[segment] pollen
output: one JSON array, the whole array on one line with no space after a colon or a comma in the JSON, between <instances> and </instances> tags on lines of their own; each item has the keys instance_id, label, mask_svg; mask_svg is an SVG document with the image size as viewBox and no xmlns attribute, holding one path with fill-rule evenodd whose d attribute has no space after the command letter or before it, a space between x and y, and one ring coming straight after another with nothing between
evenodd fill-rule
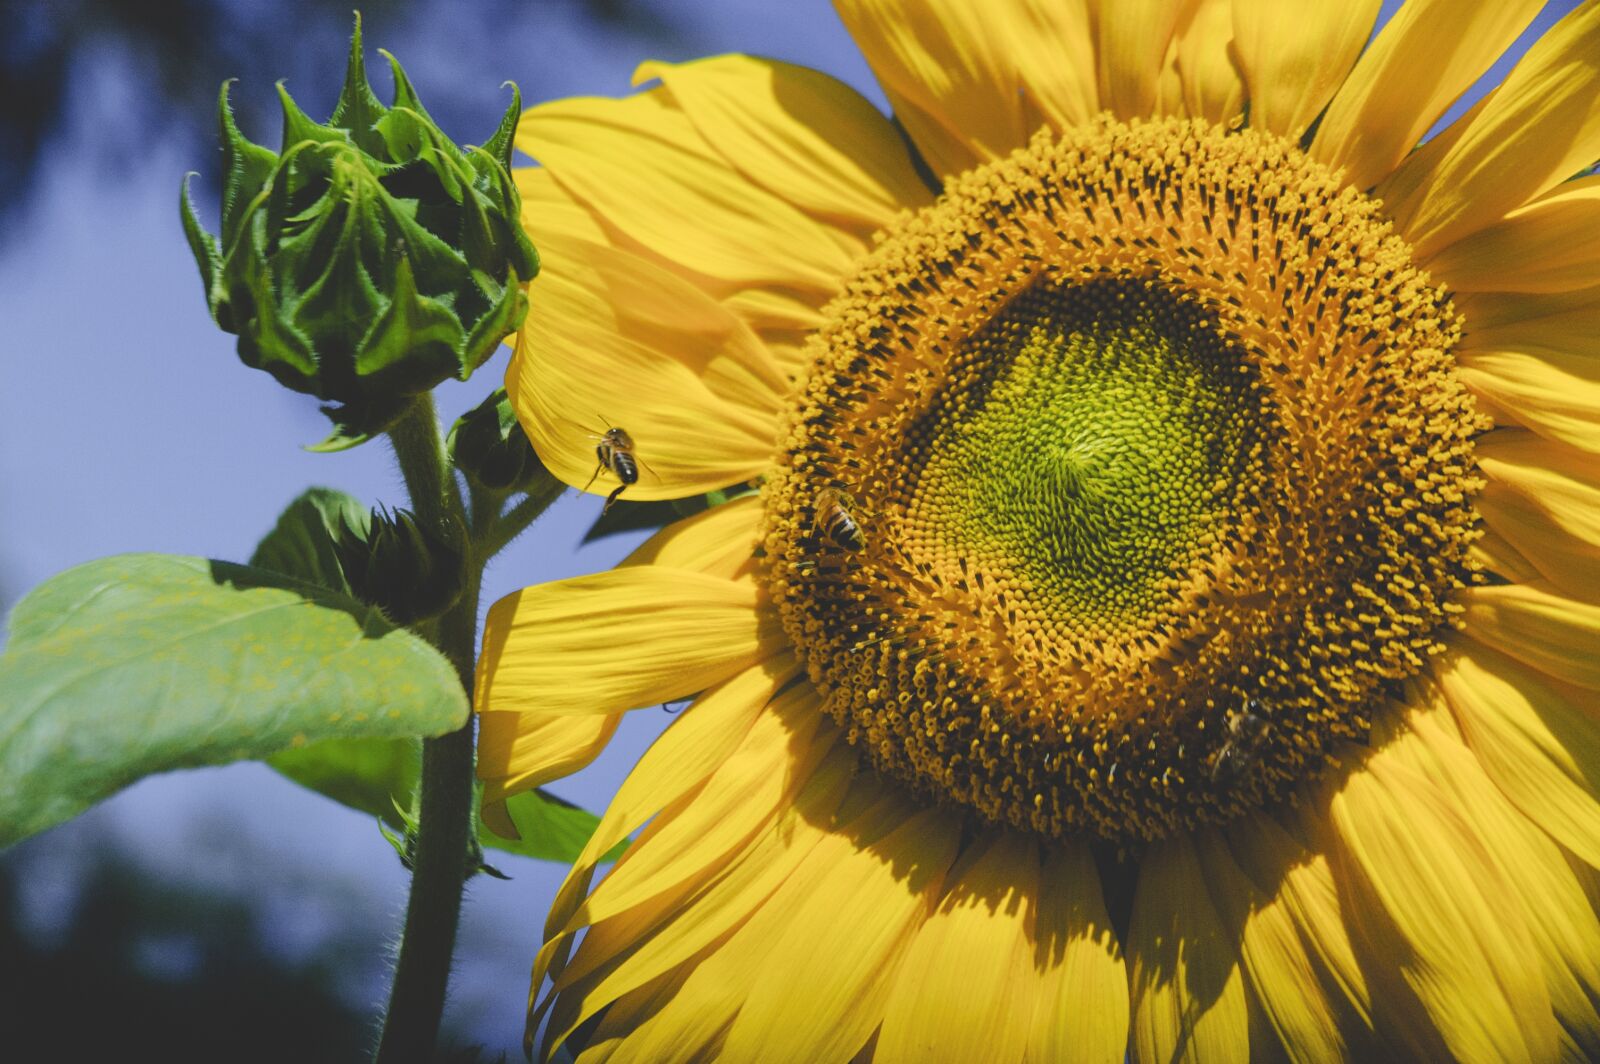
<instances>
[{"instance_id":1,"label":"pollen","mask_svg":"<svg viewBox=\"0 0 1600 1064\"><path fill-rule=\"evenodd\" d=\"M875 770L983 819L1055 837L1087 834L1124 845L1267 805L1361 747L1375 711L1435 653L1458 608L1451 600L1472 578L1474 435L1487 427L1453 369L1462 322L1370 199L1274 136L1175 120L1125 124L1107 118L1062 134L1041 131L1024 150L956 178L930 207L905 215L881 237L809 345L810 365L765 491L766 580L782 619L829 711Z\"/></svg>"}]
</instances>

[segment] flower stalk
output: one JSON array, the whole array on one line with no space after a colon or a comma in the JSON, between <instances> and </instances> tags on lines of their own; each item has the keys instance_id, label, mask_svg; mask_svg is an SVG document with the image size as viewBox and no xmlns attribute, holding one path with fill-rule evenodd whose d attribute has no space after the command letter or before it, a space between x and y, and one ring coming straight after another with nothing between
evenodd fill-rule
<instances>
[{"instance_id":1,"label":"flower stalk","mask_svg":"<svg viewBox=\"0 0 1600 1064\"><path fill-rule=\"evenodd\" d=\"M470 721L459 730L424 741L422 770L414 819L413 877L388 1008L376 1057L377 1064L399 1064L430 1059L440 1026L465 880L476 870L480 851L476 837L473 725ZM431 532L459 543L465 555L461 598L424 631L456 669L469 701L473 695L478 605L484 564L538 517L566 487L547 473L529 488L529 494L501 514L503 497L468 483L473 504L470 523L442 441L431 393L422 393L388 431L416 516Z\"/></svg>"},{"instance_id":2,"label":"flower stalk","mask_svg":"<svg viewBox=\"0 0 1600 1064\"><path fill-rule=\"evenodd\" d=\"M475 852L473 724L470 720L461 729L424 742L418 799L412 883L389 1003L376 1056L378 1064L429 1060L438 1034L458 923L463 887ZM431 395L422 393L388 433L418 518L439 531L464 531L463 504L447 465ZM439 619L434 641L456 669L470 702L472 696L477 608L483 561L469 545L462 597Z\"/></svg>"}]
</instances>

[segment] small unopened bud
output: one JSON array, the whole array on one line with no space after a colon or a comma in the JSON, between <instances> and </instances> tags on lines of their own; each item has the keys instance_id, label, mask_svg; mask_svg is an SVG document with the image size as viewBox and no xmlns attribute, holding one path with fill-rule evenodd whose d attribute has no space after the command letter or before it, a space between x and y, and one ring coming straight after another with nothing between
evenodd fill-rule
<instances>
[{"instance_id":1,"label":"small unopened bud","mask_svg":"<svg viewBox=\"0 0 1600 1064\"><path fill-rule=\"evenodd\" d=\"M365 523L342 514L334 547L347 583L359 599L380 607L395 624L410 625L442 614L459 599L465 583L465 555L459 542L450 542L424 527L410 511L375 508Z\"/></svg>"},{"instance_id":2,"label":"small unopened bud","mask_svg":"<svg viewBox=\"0 0 1600 1064\"><path fill-rule=\"evenodd\" d=\"M537 482L548 475L517 419L504 388L489 395L483 402L459 418L450 430L447 443L452 462L481 487L498 494L529 490Z\"/></svg>"},{"instance_id":3,"label":"small unopened bud","mask_svg":"<svg viewBox=\"0 0 1600 1064\"><path fill-rule=\"evenodd\" d=\"M185 231L205 282L209 309L221 328L238 336L237 353L246 364L269 372L285 386L339 404L336 420L347 435L381 431L410 398L452 376L465 380L523 320L528 302L522 287L538 270L538 255L519 225L520 199L508 171L521 97L516 93L496 133L482 148L459 148L445 136L424 109L398 62L388 55L395 83L394 103L386 108L374 95L365 75L358 19L341 99L327 123L317 124L278 86L284 114L282 145L277 153L244 139L233 120L225 83L219 103L225 164L220 240L201 229L184 188L182 208Z\"/></svg>"}]
</instances>

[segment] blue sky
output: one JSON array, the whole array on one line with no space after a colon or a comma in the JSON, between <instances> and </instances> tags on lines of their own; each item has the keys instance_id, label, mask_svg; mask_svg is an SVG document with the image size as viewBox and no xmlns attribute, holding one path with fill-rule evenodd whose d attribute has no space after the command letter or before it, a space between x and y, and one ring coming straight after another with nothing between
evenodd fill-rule
<instances>
[{"instance_id":1,"label":"blue sky","mask_svg":"<svg viewBox=\"0 0 1600 1064\"><path fill-rule=\"evenodd\" d=\"M179 138L157 135L124 164L109 167L100 146L108 129L132 120L141 106L128 62L112 46L98 45L80 55L74 105L44 159L35 195L0 238L0 361L6 385L0 392L0 600L8 603L54 572L96 557L127 551L160 551L243 560L289 498L313 483L338 487L370 502L403 503L401 481L385 448L375 445L332 456L301 451L326 431L313 402L244 367L205 313L198 277L177 222L179 177L197 164ZM290 951L315 941L340 914L296 904L314 880L351 893L383 929L399 919L406 878L371 821L294 786L255 764L148 779L81 819L27 845L48 873L30 888L35 913L45 925L72 884L74 850L111 831L160 874L259 892L282 928L281 947ZM505 103L503 79L519 80L528 100L575 94L622 95L638 61L743 50L814 65L882 100L826 0L698 0L682 7L685 33L668 54L584 22L564 3L509 5L526 16L490 22L431 1L388 23L368 18L367 41L398 53L426 103L437 85L477 118L452 134L471 141L487 136ZM452 1008L454 1026L516 1055L529 967L542 917L562 874L557 867L509 858L510 883L480 880L471 886ZM606 568L637 541L620 537L580 550L577 541L598 510L598 499L567 496L535 529L495 561L486 579L485 603L522 585ZM639 752L670 718L648 709L632 716L597 765L553 789L591 809L602 806ZM447 418L476 403L504 371L504 353L469 384L445 385L438 399ZM368 957L355 958L353 994L382 998L384 941L377 937ZM220 834L246 834L253 848L250 867L218 867L222 851L206 842ZM326 114L340 71L332 70L325 99L291 83L308 112ZM270 84L240 84L235 94L269 95ZM1540 17L1543 26L1576 3L1562 0ZM246 130L275 145L276 130Z\"/></svg>"}]
</instances>

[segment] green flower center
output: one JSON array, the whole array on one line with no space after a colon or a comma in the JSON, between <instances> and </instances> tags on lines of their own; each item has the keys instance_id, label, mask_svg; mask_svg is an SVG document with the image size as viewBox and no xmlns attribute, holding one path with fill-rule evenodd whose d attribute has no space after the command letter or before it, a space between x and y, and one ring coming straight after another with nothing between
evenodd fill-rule
<instances>
[{"instance_id":1,"label":"green flower center","mask_svg":"<svg viewBox=\"0 0 1600 1064\"><path fill-rule=\"evenodd\" d=\"M1048 836L1091 834L1122 845L1261 807L1357 751L1382 703L1438 649L1459 588L1472 577L1474 433L1485 426L1452 368L1460 322L1371 201L1277 138L1173 120L1127 125L1105 118L960 176L934 204L886 231L811 343L812 366L765 494L767 586L826 708L873 767L929 798Z\"/></svg>"},{"instance_id":2,"label":"green flower center","mask_svg":"<svg viewBox=\"0 0 1600 1064\"><path fill-rule=\"evenodd\" d=\"M1233 512L1268 418L1253 370L1195 307L1161 286L1104 279L1067 288L1035 287L1025 291L956 353L936 405L913 428L907 468L921 470L908 501L911 519L939 531L933 541L935 565L968 559L986 572L1001 573L1067 622L1116 632L1134 629L1170 599L1180 575L1198 561L1213 528Z\"/></svg>"}]
</instances>

